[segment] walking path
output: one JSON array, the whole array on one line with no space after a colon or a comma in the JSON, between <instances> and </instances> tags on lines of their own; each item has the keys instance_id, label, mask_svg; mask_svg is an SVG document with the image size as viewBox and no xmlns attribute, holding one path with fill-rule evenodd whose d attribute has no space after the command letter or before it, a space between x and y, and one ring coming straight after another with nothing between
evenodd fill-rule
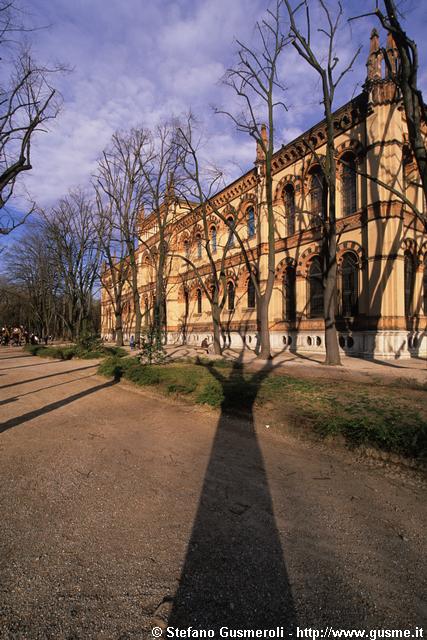
<instances>
[{"instance_id":1,"label":"walking path","mask_svg":"<svg viewBox=\"0 0 427 640\"><path fill-rule=\"evenodd\" d=\"M166 620L174 627L286 628L309 627L412 629L426 622L426 515L425 487L411 479L389 475L382 469L358 465L346 457L292 439L269 428L255 415L253 421L236 421L209 410L190 407L140 393L96 376L96 363L85 361L59 362L32 357L16 349L0 349L0 559L0 639L141 639L154 623L162 628Z\"/></svg>"}]
</instances>

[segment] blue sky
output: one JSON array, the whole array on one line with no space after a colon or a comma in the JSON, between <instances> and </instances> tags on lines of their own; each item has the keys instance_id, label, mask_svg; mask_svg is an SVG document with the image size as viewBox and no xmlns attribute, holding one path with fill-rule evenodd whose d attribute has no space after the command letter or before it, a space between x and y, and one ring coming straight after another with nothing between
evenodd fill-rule
<instances>
[{"instance_id":1,"label":"blue sky","mask_svg":"<svg viewBox=\"0 0 427 640\"><path fill-rule=\"evenodd\" d=\"M62 61L73 70L56 81L64 97L64 108L58 119L50 125L49 132L38 135L33 148L33 171L25 177L25 187L40 206L46 207L77 185L88 185L98 157L115 130L139 125L150 127L172 116L179 116L191 110L196 114L206 135L205 153L233 179L252 166L255 154L253 141L236 132L228 118L213 114L212 105L236 108L236 97L219 82L225 71L233 62L236 49L235 37L249 44L254 36L253 26L268 6L265 0L59 0L32 0L28 10L30 20L50 27L33 33L33 46L42 61ZM290 110L281 118L277 137L280 144L291 140L322 117L317 81L301 59L290 49L283 55L281 73L287 87L286 100ZM338 42L338 55L343 64L361 43L364 48L352 73L347 77L336 97L336 108L359 91L367 72L365 67L370 29L377 25L374 16L353 22L350 29L345 23ZM405 0L401 3L406 15L406 29L417 41L420 49L421 79L423 88L427 85L427 50L423 41L427 20L426 1ZM343 0L346 15L357 15L375 6L375 0Z\"/></svg>"}]
</instances>

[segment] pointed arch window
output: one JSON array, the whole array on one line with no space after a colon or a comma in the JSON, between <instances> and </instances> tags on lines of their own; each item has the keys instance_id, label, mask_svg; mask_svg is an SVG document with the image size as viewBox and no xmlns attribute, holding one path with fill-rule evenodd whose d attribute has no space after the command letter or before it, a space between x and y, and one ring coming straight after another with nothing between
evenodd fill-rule
<instances>
[{"instance_id":1,"label":"pointed arch window","mask_svg":"<svg viewBox=\"0 0 427 640\"><path fill-rule=\"evenodd\" d=\"M148 298L145 298L144 303L145 310L144 311L144 323L146 327L149 323L150 310L149 307L149 302Z\"/></svg>"},{"instance_id":2,"label":"pointed arch window","mask_svg":"<svg viewBox=\"0 0 427 640\"><path fill-rule=\"evenodd\" d=\"M200 259L202 258L202 239L200 234L197 234L196 237L196 244L197 254L197 258Z\"/></svg>"},{"instance_id":3,"label":"pointed arch window","mask_svg":"<svg viewBox=\"0 0 427 640\"><path fill-rule=\"evenodd\" d=\"M283 310L283 317L286 321L291 322L295 321L296 317L296 275L295 268L291 266L288 266L285 271L282 282Z\"/></svg>"},{"instance_id":4,"label":"pointed arch window","mask_svg":"<svg viewBox=\"0 0 427 640\"><path fill-rule=\"evenodd\" d=\"M235 306L235 288L233 282L230 281L227 286L227 296L228 310L230 311L234 310Z\"/></svg>"},{"instance_id":5,"label":"pointed arch window","mask_svg":"<svg viewBox=\"0 0 427 640\"><path fill-rule=\"evenodd\" d=\"M201 289L197 289L196 294L196 305L197 313L200 314L202 313L202 293Z\"/></svg>"},{"instance_id":6,"label":"pointed arch window","mask_svg":"<svg viewBox=\"0 0 427 640\"><path fill-rule=\"evenodd\" d=\"M255 308L256 304L256 295L255 286L253 282L252 277L250 277L248 281L247 288L247 307L250 309Z\"/></svg>"},{"instance_id":7,"label":"pointed arch window","mask_svg":"<svg viewBox=\"0 0 427 640\"><path fill-rule=\"evenodd\" d=\"M185 289L184 292L184 310L185 318L187 318L189 313L189 294L187 289Z\"/></svg>"},{"instance_id":8,"label":"pointed arch window","mask_svg":"<svg viewBox=\"0 0 427 640\"><path fill-rule=\"evenodd\" d=\"M413 296L415 280L415 269L414 258L412 254L408 251L406 251L404 257L404 284L405 288L404 295L405 315L410 316L413 312Z\"/></svg>"},{"instance_id":9,"label":"pointed arch window","mask_svg":"<svg viewBox=\"0 0 427 640\"><path fill-rule=\"evenodd\" d=\"M343 317L353 317L357 315L358 311L358 263L357 258L354 253L348 252L343 255L342 266L342 288L341 295L342 313Z\"/></svg>"},{"instance_id":10,"label":"pointed arch window","mask_svg":"<svg viewBox=\"0 0 427 640\"><path fill-rule=\"evenodd\" d=\"M253 238L255 235L255 211L253 206L250 206L247 210L247 222L248 238Z\"/></svg>"},{"instance_id":11,"label":"pointed arch window","mask_svg":"<svg viewBox=\"0 0 427 640\"><path fill-rule=\"evenodd\" d=\"M215 225L213 225L210 230L211 236L211 241L212 253L214 253L214 255L217 251L217 230Z\"/></svg>"},{"instance_id":12,"label":"pointed arch window","mask_svg":"<svg viewBox=\"0 0 427 640\"><path fill-rule=\"evenodd\" d=\"M231 216L227 218L228 239L227 242L227 248L231 248L234 247L234 231L233 233L234 225L234 218Z\"/></svg>"},{"instance_id":13,"label":"pointed arch window","mask_svg":"<svg viewBox=\"0 0 427 640\"><path fill-rule=\"evenodd\" d=\"M357 175L355 170L356 168L356 164L354 156L352 153L346 153L342 159L342 173L341 177L342 183L342 202L343 216L348 216L354 213L357 207L356 188L356 181Z\"/></svg>"},{"instance_id":14,"label":"pointed arch window","mask_svg":"<svg viewBox=\"0 0 427 640\"><path fill-rule=\"evenodd\" d=\"M295 190L293 184L287 184L284 190L284 196L285 212L287 223L287 234L292 236L295 232Z\"/></svg>"},{"instance_id":15,"label":"pointed arch window","mask_svg":"<svg viewBox=\"0 0 427 640\"><path fill-rule=\"evenodd\" d=\"M320 256L314 256L309 269L309 313L311 318L322 317L324 312L324 297L322 275L322 265Z\"/></svg>"},{"instance_id":16,"label":"pointed arch window","mask_svg":"<svg viewBox=\"0 0 427 640\"><path fill-rule=\"evenodd\" d=\"M321 167L315 167L311 173L310 194L310 201L311 213L314 218L312 223L316 224L316 216L324 220L326 219L326 187L323 173Z\"/></svg>"},{"instance_id":17,"label":"pointed arch window","mask_svg":"<svg viewBox=\"0 0 427 640\"><path fill-rule=\"evenodd\" d=\"M189 241L186 239L183 244L184 250L184 256L188 258L190 254Z\"/></svg>"}]
</instances>

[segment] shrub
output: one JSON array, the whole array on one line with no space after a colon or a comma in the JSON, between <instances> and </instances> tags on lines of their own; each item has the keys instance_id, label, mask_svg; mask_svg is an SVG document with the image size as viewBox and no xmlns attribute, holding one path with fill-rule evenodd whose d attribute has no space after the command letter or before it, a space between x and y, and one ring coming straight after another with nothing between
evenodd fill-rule
<instances>
[{"instance_id":1,"label":"shrub","mask_svg":"<svg viewBox=\"0 0 427 640\"><path fill-rule=\"evenodd\" d=\"M156 385L161 382L161 378L160 373L156 366L148 365L141 365L136 362L136 363L125 370L124 377L129 380L140 386Z\"/></svg>"},{"instance_id":2,"label":"shrub","mask_svg":"<svg viewBox=\"0 0 427 640\"><path fill-rule=\"evenodd\" d=\"M220 407L224 399L224 395L222 386L220 382L216 380L208 380L202 387L196 398L196 402L200 404L207 404L213 407Z\"/></svg>"},{"instance_id":3,"label":"shrub","mask_svg":"<svg viewBox=\"0 0 427 640\"><path fill-rule=\"evenodd\" d=\"M101 362L98 368L98 374L102 375L106 377L111 377L119 381L123 374L123 360L116 357L109 357Z\"/></svg>"}]
</instances>

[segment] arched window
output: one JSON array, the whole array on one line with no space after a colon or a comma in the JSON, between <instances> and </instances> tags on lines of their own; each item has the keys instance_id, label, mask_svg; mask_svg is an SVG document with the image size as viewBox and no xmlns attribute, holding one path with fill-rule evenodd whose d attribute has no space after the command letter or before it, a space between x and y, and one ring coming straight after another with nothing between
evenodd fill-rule
<instances>
[{"instance_id":1,"label":"arched window","mask_svg":"<svg viewBox=\"0 0 427 640\"><path fill-rule=\"evenodd\" d=\"M248 238L253 238L255 235L255 213L254 208L255 207L251 206L247 209L247 222Z\"/></svg>"},{"instance_id":2,"label":"arched window","mask_svg":"<svg viewBox=\"0 0 427 640\"><path fill-rule=\"evenodd\" d=\"M201 235L197 233L196 238L197 254L197 258L202 258L202 242Z\"/></svg>"},{"instance_id":3,"label":"arched window","mask_svg":"<svg viewBox=\"0 0 427 640\"><path fill-rule=\"evenodd\" d=\"M424 315L426 315L427 317L427 253L424 260L423 279L423 305Z\"/></svg>"},{"instance_id":4,"label":"arched window","mask_svg":"<svg viewBox=\"0 0 427 640\"><path fill-rule=\"evenodd\" d=\"M347 216L353 214L356 210L357 206L356 201L356 174L355 170L356 166L355 159L352 153L346 153L342 159L342 202L343 216Z\"/></svg>"},{"instance_id":5,"label":"arched window","mask_svg":"<svg viewBox=\"0 0 427 640\"><path fill-rule=\"evenodd\" d=\"M215 226L213 225L210 230L211 236L211 247L212 253L216 253L217 251L217 231Z\"/></svg>"},{"instance_id":6,"label":"arched window","mask_svg":"<svg viewBox=\"0 0 427 640\"><path fill-rule=\"evenodd\" d=\"M251 276L248 281L247 288L247 307L250 308L255 308L256 304L256 294L255 287Z\"/></svg>"},{"instance_id":7,"label":"arched window","mask_svg":"<svg viewBox=\"0 0 427 640\"><path fill-rule=\"evenodd\" d=\"M228 310L230 311L234 310L235 306L235 288L233 282L229 282L227 286L227 294Z\"/></svg>"},{"instance_id":8,"label":"arched window","mask_svg":"<svg viewBox=\"0 0 427 640\"><path fill-rule=\"evenodd\" d=\"M189 313L189 294L187 289L185 289L184 292L184 310L185 318L187 318Z\"/></svg>"},{"instance_id":9,"label":"arched window","mask_svg":"<svg viewBox=\"0 0 427 640\"><path fill-rule=\"evenodd\" d=\"M410 316L414 310L412 309L413 303L413 297L415 274L415 270L414 259L412 255L409 251L406 251L404 257L404 281L405 291L404 293L405 297L404 301L405 307L405 315Z\"/></svg>"},{"instance_id":10,"label":"arched window","mask_svg":"<svg viewBox=\"0 0 427 640\"><path fill-rule=\"evenodd\" d=\"M184 256L188 258L190 253L189 246L189 241L186 239L183 244L184 248Z\"/></svg>"},{"instance_id":11,"label":"arched window","mask_svg":"<svg viewBox=\"0 0 427 640\"><path fill-rule=\"evenodd\" d=\"M144 315L144 321L146 327L149 323L150 310L149 309L149 303L148 298L145 298L144 303L145 308Z\"/></svg>"},{"instance_id":12,"label":"arched window","mask_svg":"<svg viewBox=\"0 0 427 640\"><path fill-rule=\"evenodd\" d=\"M287 184L284 190L284 195L285 213L287 221L287 231L288 235L293 235L295 232L295 190L292 184Z\"/></svg>"},{"instance_id":13,"label":"arched window","mask_svg":"<svg viewBox=\"0 0 427 640\"><path fill-rule=\"evenodd\" d=\"M229 248L234 247L234 235L233 231L234 225L234 218L231 216L227 218L227 223L228 234L227 247Z\"/></svg>"},{"instance_id":14,"label":"arched window","mask_svg":"<svg viewBox=\"0 0 427 640\"><path fill-rule=\"evenodd\" d=\"M358 311L358 265L357 258L354 253L348 252L344 254L342 262L342 315L345 317L353 317L357 315Z\"/></svg>"},{"instance_id":15,"label":"arched window","mask_svg":"<svg viewBox=\"0 0 427 640\"><path fill-rule=\"evenodd\" d=\"M283 318L287 321L291 322L295 321L296 315L296 273L293 267L290 266L286 268L283 278L283 287L282 291L283 297Z\"/></svg>"},{"instance_id":16,"label":"arched window","mask_svg":"<svg viewBox=\"0 0 427 640\"><path fill-rule=\"evenodd\" d=\"M199 314L203 313L202 312L202 293L201 289L197 289L196 294L197 312Z\"/></svg>"},{"instance_id":17,"label":"arched window","mask_svg":"<svg viewBox=\"0 0 427 640\"><path fill-rule=\"evenodd\" d=\"M324 220L326 216L326 187L323 173L320 167L315 167L311 174L310 196L311 214L314 216L313 223L316 223L315 215Z\"/></svg>"},{"instance_id":18,"label":"arched window","mask_svg":"<svg viewBox=\"0 0 427 640\"><path fill-rule=\"evenodd\" d=\"M323 302L324 296L323 292L322 271L322 266L320 256L315 256L312 260L309 270L309 309L310 317L313 318L322 317L324 312L324 306Z\"/></svg>"}]
</instances>

